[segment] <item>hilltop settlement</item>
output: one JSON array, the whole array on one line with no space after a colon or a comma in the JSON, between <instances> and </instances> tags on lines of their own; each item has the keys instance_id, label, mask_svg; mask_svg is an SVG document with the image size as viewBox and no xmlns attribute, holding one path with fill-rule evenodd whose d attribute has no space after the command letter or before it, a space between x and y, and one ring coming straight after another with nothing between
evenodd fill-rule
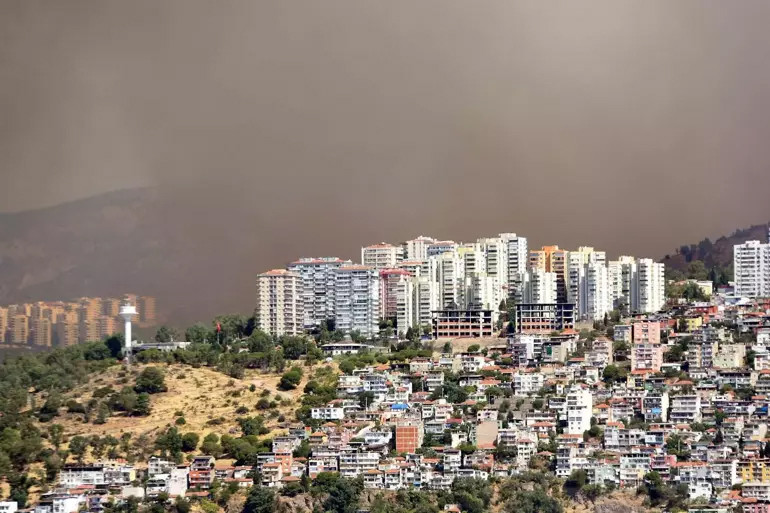
<instances>
[{"instance_id":1,"label":"hilltop settlement","mask_svg":"<svg viewBox=\"0 0 770 513\"><path fill-rule=\"evenodd\" d=\"M508 233L467 244L421 237L397 245L381 243L362 248L360 263L333 257L303 258L258 275L256 305L252 317L225 316L179 333L164 325L155 341L127 345L117 336L8 361L0 370L0 471L5 477L0 513L45 513L167 511L335 511L561 512L577 503L589 506L619 496L628 512L637 506L668 511L770 513L770 244L754 241L735 246L732 274L692 261L685 276L667 276L663 263L624 255L614 260L590 246L568 251L552 245L530 250L525 237ZM147 417L166 392L170 369L207 367L227 376L234 408L232 415L207 418L198 431L188 430L191 414L182 410L153 433L131 432L129 425L88 437L68 426L110 426L118 419ZM104 388L79 398L71 392L111 368L118 370L124 388ZM277 391L248 385L250 378L275 374Z\"/></svg>"}]
</instances>

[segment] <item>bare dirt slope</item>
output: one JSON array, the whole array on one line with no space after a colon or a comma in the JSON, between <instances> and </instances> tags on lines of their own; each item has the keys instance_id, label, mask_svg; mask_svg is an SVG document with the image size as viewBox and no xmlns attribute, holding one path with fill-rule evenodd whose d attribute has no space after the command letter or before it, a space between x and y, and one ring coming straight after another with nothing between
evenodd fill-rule
<instances>
[{"instance_id":1,"label":"bare dirt slope","mask_svg":"<svg viewBox=\"0 0 770 513\"><path fill-rule=\"evenodd\" d=\"M278 412L291 421L308 376L305 376L297 389L290 391L280 391L276 388L281 377L277 373L265 374L252 370L247 370L243 379L234 379L212 369L176 365L150 364L160 366L166 373L165 383L169 391L151 395L151 414L145 417L127 417L121 414L110 416L104 424L84 423L82 414L66 414L66 408L61 410L62 414L52 422L63 425L65 436L82 435L86 436L110 434L117 437L126 432L136 435L145 434L152 435L174 424L180 411L186 422L178 428L183 432L194 431L202 437L211 432L218 434L238 433L236 418L240 416L264 415L267 420L266 425L274 430L278 429L279 419L255 408L265 390L269 392L267 399L280 401ZM99 388L110 387L117 391L126 386L133 386L136 375L146 366L136 365L128 372L122 367L116 366L95 377L89 383L76 388L65 396L65 400L74 399L85 405ZM239 407L247 407L248 413L235 413Z\"/></svg>"},{"instance_id":2,"label":"bare dirt slope","mask_svg":"<svg viewBox=\"0 0 770 513\"><path fill-rule=\"evenodd\" d=\"M481 348L492 346L505 346L508 341L504 338L489 337L491 338L457 338L449 340L444 340L434 341L433 344L434 354L437 355L441 353L446 342L450 342L453 353L458 353L465 352L473 345L477 345Z\"/></svg>"}]
</instances>

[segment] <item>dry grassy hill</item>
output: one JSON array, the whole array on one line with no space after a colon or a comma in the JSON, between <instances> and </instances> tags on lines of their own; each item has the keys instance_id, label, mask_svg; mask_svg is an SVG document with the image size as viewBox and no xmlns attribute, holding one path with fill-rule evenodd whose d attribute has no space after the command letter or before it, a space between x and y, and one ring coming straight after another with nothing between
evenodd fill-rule
<instances>
[{"instance_id":1,"label":"dry grassy hill","mask_svg":"<svg viewBox=\"0 0 770 513\"><path fill-rule=\"evenodd\" d=\"M467 352L468 348L474 345L478 345L481 349L491 346L507 345L507 338L490 337L488 338L457 338L449 340L433 341L433 348L434 356L440 355L446 342L450 343L453 353L458 353Z\"/></svg>"},{"instance_id":2,"label":"dry grassy hill","mask_svg":"<svg viewBox=\"0 0 770 513\"><path fill-rule=\"evenodd\" d=\"M167 427L174 425L180 411L186 422L178 428L183 432L197 432L201 438L212 432L218 435L240 433L236 417L262 415L266 418L266 426L272 430L269 436L282 432L279 416L284 415L287 423L292 421L304 386L310 373L308 368L299 386L293 391L278 391L277 386L281 375L273 373L266 374L253 370L247 370L243 379L234 379L209 368L196 368L179 364L149 364L163 369L166 375L165 381L168 391L151 395L151 414L145 417L129 417L119 413L109 417L104 424L83 423L83 414L67 413L64 407L59 416L49 423L41 423L40 427L44 430L52 423L63 425L65 440L72 436L112 435L118 438L124 433L131 433L133 438L146 433L152 439ZM135 365L128 371L122 366L115 366L93 377L87 384L78 387L64 395L64 402L73 399L85 405L93 397L95 392L104 387L110 387L117 391L124 387L133 385L136 377L146 365ZM267 411L255 409L265 390L269 392L268 399L279 402L279 407ZM240 407L246 407L248 413L235 413ZM39 396L35 400L41 404L45 397Z\"/></svg>"}]
</instances>

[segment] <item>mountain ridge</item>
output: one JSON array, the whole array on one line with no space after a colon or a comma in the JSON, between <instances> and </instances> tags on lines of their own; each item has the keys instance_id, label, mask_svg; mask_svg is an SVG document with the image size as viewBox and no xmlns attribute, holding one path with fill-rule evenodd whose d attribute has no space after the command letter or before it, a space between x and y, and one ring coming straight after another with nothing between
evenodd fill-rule
<instances>
[{"instance_id":1,"label":"mountain ridge","mask_svg":"<svg viewBox=\"0 0 770 513\"><path fill-rule=\"evenodd\" d=\"M243 245L243 240L234 235L238 230L224 230L209 244L213 236L196 230L196 219L177 205L168 204L154 188L137 188L110 192L53 206L22 212L0 214L0 304L40 300L63 300L83 296L113 296L129 292L157 296L160 315L179 323L210 318L214 305L234 311L251 312L251 291L242 281L243 272L253 275L256 269L244 268L239 259L227 257L233 252L217 250L232 244Z\"/></svg>"},{"instance_id":2,"label":"mountain ridge","mask_svg":"<svg viewBox=\"0 0 770 513\"><path fill-rule=\"evenodd\" d=\"M708 237L694 244L682 245L673 252L664 256L660 261L666 264L666 268L669 278L676 279L688 276L691 264L698 261L703 262L705 269L710 270L716 269L727 272L729 278L732 280L733 246L751 240L767 241L770 223L752 225L748 228L736 229L732 234L721 236L712 242Z\"/></svg>"},{"instance_id":3,"label":"mountain ridge","mask_svg":"<svg viewBox=\"0 0 770 513\"><path fill-rule=\"evenodd\" d=\"M182 325L228 312L252 313L254 301L254 276L266 269L281 266L285 257L303 251L303 240L267 230L273 210L258 216L230 216L224 222L213 207L185 200L184 194L168 195L151 186L105 192L98 195L26 211L0 213L0 304L42 300L65 300L83 296L114 296L129 292L157 296L159 314L167 321ZM692 261L702 261L706 269L730 270L732 262L732 245L754 239L767 240L768 224L758 224L712 241L707 238L696 244L683 245L660 260L667 264L669 278L686 277ZM337 246L336 241L328 240L325 248L315 247L320 253Z\"/></svg>"}]
</instances>

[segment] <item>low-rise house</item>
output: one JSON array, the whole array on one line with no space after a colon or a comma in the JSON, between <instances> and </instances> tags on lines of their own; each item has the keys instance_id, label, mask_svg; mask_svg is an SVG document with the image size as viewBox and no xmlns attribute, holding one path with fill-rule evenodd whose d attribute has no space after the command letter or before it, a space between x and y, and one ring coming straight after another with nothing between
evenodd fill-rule
<instances>
[{"instance_id":1,"label":"low-rise house","mask_svg":"<svg viewBox=\"0 0 770 513\"><path fill-rule=\"evenodd\" d=\"M330 450L313 450L313 453L308 460L307 467L307 471L310 478L313 479L320 473L325 472L339 472L339 452Z\"/></svg>"},{"instance_id":2,"label":"low-rise house","mask_svg":"<svg viewBox=\"0 0 770 513\"><path fill-rule=\"evenodd\" d=\"M666 422L668 418L669 404L669 396L667 392L660 392L656 393L652 393L642 398L642 410L646 423L657 422Z\"/></svg>"},{"instance_id":3,"label":"low-rise house","mask_svg":"<svg viewBox=\"0 0 770 513\"><path fill-rule=\"evenodd\" d=\"M620 485L626 487L637 487L641 485L645 476L650 470L650 455L643 453L631 452L633 453L624 454L620 456L620 474L619 472Z\"/></svg>"},{"instance_id":4,"label":"low-rise house","mask_svg":"<svg viewBox=\"0 0 770 513\"><path fill-rule=\"evenodd\" d=\"M261 482L262 486L274 488L278 488L282 487L282 481L284 477L283 470L283 466L278 462L274 462L272 463L264 463L260 468Z\"/></svg>"},{"instance_id":5,"label":"low-rise house","mask_svg":"<svg viewBox=\"0 0 770 513\"><path fill-rule=\"evenodd\" d=\"M363 475L364 488L375 489L382 489L384 486L384 474L382 471L375 469L371 469L366 471Z\"/></svg>"},{"instance_id":6,"label":"low-rise house","mask_svg":"<svg viewBox=\"0 0 770 513\"><path fill-rule=\"evenodd\" d=\"M544 377L541 373L531 372L523 372L521 371L514 374L512 386L515 395L521 395L526 396L535 394L543 388L544 382Z\"/></svg>"},{"instance_id":7,"label":"low-rise house","mask_svg":"<svg viewBox=\"0 0 770 513\"><path fill-rule=\"evenodd\" d=\"M462 371L466 373L477 373L488 365L493 364L483 354L477 353L463 353L460 357Z\"/></svg>"},{"instance_id":8,"label":"low-rise house","mask_svg":"<svg viewBox=\"0 0 770 513\"><path fill-rule=\"evenodd\" d=\"M177 463L155 456L149 457L147 469L148 476L153 476L159 474L169 474L171 470L177 467Z\"/></svg>"},{"instance_id":9,"label":"low-rise house","mask_svg":"<svg viewBox=\"0 0 770 513\"><path fill-rule=\"evenodd\" d=\"M719 369L717 372L716 383L720 386L730 386L736 389L751 388L756 384L757 378L757 373L748 369Z\"/></svg>"},{"instance_id":10,"label":"low-rise house","mask_svg":"<svg viewBox=\"0 0 770 513\"><path fill-rule=\"evenodd\" d=\"M753 460L740 460L738 463L738 476L742 482L753 482L770 483L770 460L766 459L755 459Z\"/></svg>"},{"instance_id":11,"label":"low-rise house","mask_svg":"<svg viewBox=\"0 0 770 513\"><path fill-rule=\"evenodd\" d=\"M742 496L746 498L752 498L764 502L770 502L770 482L744 482L742 485Z\"/></svg>"},{"instance_id":12,"label":"low-rise house","mask_svg":"<svg viewBox=\"0 0 770 513\"><path fill-rule=\"evenodd\" d=\"M328 343L323 345L321 348L325 356L331 357L343 355L356 354L367 352L376 352L381 350L381 347L351 342L352 341L341 341L343 342Z\"/></svg>"},{"instance_id":13,"label":"low-rise house","mask_svg":"<svg viewBox=\"0 0 770 513\"><path fill-rule=\"evenodd\" d=\"M697 482L692 482L688 484L688 498L693 501L700 499L705 499L707 500L711 498L713 492L713 488L711 484L702 480Z\"/></svg>"},{"instance_id":14,"label":"low-rise house","mask_svg":"<svg viewBox=\"0 0 770 513\"><path fill-rule=\"evenodd\" d=\"M342 420L344 417L344 409L341 407L328 407L311 408L311 418L318 420L324 420L329 421Z\"/></svg>"},{"instance_id":15,"label":"low-rise house","mask_svg":"<svg viewBox=\"0 0 770 513\"><path fill-rule=\"evenodd\" d=\"M381 457L380 453L363 451L342 451L339 456L339 472L342 477L354 478L365 473L367 470L376 469L379 463Z\"/></svg>"},{"instance_id":16,"label":"low-rise house","mask_svg":"<svg viewBox=\"0 0 770 513\"><path fill-rule=\"evenodd\" d=\"M215 459L210 456L196 456L191 463L188 479L190 488L193 488L205 490L209 489L215 478Z\"/></svg>"},{"instance_id":17,"label":"low-rise house","mask_svg":"<svg viewBox=\"0 0 770 513\"><path fill-rule=\"evenodd\" d=\"M672 405L670 413L670 421L676 423L685 423L687 424L701 421L701 400L699 395L677 395L672 398Z\"/></svg>"},{"instance_id":18,"label":"low-rise house","mask_svg":"<svg viewBox=\"0 0 770 513\"><path fill-rule=\"evenodd\" d=\"M462 464L462 454L459 450L453 449L445 449L442 460L444 473L447 474L456 473L460 468Z\"/></svg>"},{"instance_id":19,"label":"low-rise house","mask_svg":"<svg viewBox=\"0 0 770 513\"><path fill-rule=\"evenodd\" d=\"M85 485L92 485L97 486L107 484L105 478L104 465L100 464L75 464L71 465L65 465L62 469L59 476L59 484L64 488L76 488Z\"/></svg>"},{"instance_id":20,"label":"low-rise house","mask_svg":"<svg viewBox=\"0 0 770 513\"><path fill-rule=\"evenodd\" d=\"M77 494L53 493L54 494L43 495L34 507L34 513L74 513L78 512L82 504L86 502L85 496Z\"/></svg>"}]
</instances>

